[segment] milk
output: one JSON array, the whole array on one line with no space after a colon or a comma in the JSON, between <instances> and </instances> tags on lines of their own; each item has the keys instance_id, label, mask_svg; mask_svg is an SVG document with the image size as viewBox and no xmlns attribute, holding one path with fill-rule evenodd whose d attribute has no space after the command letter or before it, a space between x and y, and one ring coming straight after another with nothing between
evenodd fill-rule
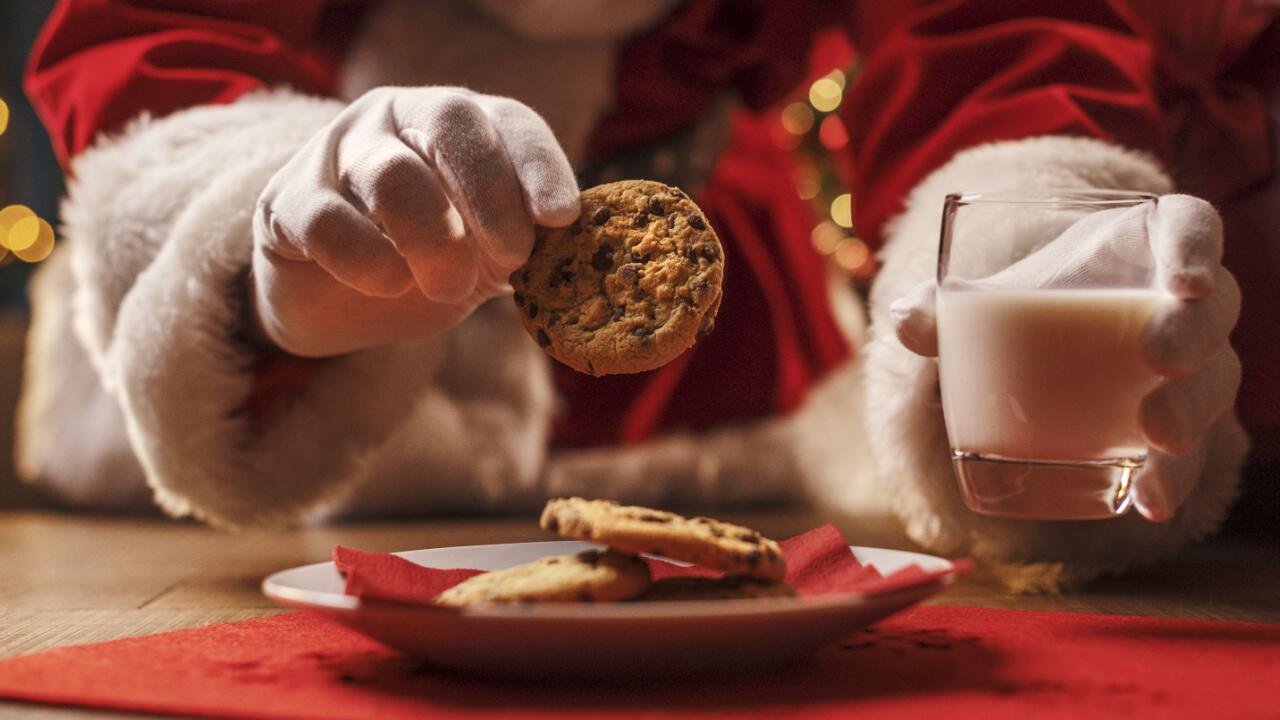
<instances>
[{"instance_id":1,"label":"milk","mask_svg":"<svg viewBox=\"0 0 1280 720\"><path fill-rule=\"evenodd\" d=\"M938 292L938 323L942 403L951 446L955 453L1055 462L1095 461L1127 458L1141 462L1147 452L1138 421L1139 402L1159 381L1144 362L1141 341L1143 328L1163 296L1156 291L1119 289L1061 290L1001 290L943 289Z\"/></svg>"}]
</instances>

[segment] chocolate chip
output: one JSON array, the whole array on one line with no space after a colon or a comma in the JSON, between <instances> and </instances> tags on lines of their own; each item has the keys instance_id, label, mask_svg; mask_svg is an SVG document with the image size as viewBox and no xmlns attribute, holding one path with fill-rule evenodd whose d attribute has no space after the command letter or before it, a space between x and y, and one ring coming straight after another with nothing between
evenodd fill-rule
<instances>
[{"instance_id":1,"label":"chocolate chip","mask_svg":"<svg viewBox=\"0 0 1280 720\"><path fill-rule=\"evenodd\" d=\"M622 318L626 310L625 306L616 306L613 310L611 316L611 321L616 321Z\"/></svg>"},{"instance_id":2,"label":"chocolate chip","mask_svg":"<svg viewBox=\"0 0 1280 720\"><path fill-rule=\"evenodd\" d=\"M611 269L614 263L612 255L613 251L611 247L607 245L602 245L597 249L592 258L591 263L594 269L602 272Z\"/></svg>"},{"instance_id":3,"label":"chocolate chip","mask_svg":"<svg viewBox=\"0 0 1280 720\"><path fill-rule=\"evenodd\" d=\"M552 558L548 559L547 564L550 565L559 564L560 560L559 558Z\"/></svg>"},{"instance_id":4,"label":"chocolate chip","mask_svg":"<svg viewBox=\"0 0 1280 720\"><path fill-rule=\"evenodd\" d=\"M577 559L593 567L597 566L600 559L600 555L599 551L591 550L581 552L577 555Z\"/></svg>"},{"instance_id":5,"label":"chocolate chip","mask_svg":"<svg viewBox=\"0 0 1280 720\"><path fill-rule=\"evenodd\" d=\"M519 306L523 306L525 301L524 296L519 292L514 292L513 295L514 302Z\"/></svg>"},{"instance_id":6,"label":"chocolate chip","mask_svg":"<svg viewBox=\"0 0 1280 720\"><path fill-rule=\"evenodd\" d=\"M664 211L663 205L660 199L656 196L651 198L648 207L649 211L654 214L661 215Z\"/></svg>"},{"instance_id":7,"label":"chocolate chip","mask_svg":"<svg viewBox=\"0 0 1280 720\"><path fill-rule=\"evenodd\" d=\"M549 287L557 288L562 285L572 283L573 276L569 269L570 260L566 259L561 261L552 272L548 280Z\"/></svg>"},{"instance_id":8,"label":"chocolate chip","mask_svg":"<svg viewBox=\"0 0 1280 720\"><path fill-rule=\"evenodd\" d=\"M599 207L594 213L592 217L592 223L595 225L603 225L611 216L611 210L607 207Z\"/></svg>"},{"instance_id":9,"label":"chocolate chip","mask_svg":"<svg viewBox=\"0 0 1280 720\"><path fill-rule=\"evenodd\" d=\"M548 531L555 532L559 530L559 525L558 518L553 516L547 519L546 528Z\"/></svg>"},{"instance_id":10,"label":"chocolate chip","mask_svg":"<svg viewBox=\"0 0 1280 720\"><path fill-rule=\"evenodd\" d=\"M700 256L705 259L712 262L719 260L721 256L720 248L715 243L707 243L698 246L697 250Z\"/></svg>"},{"instance_id":11,"label":"chocolate chip","mask_svg":"<svg viewBox=\"0 0 1280 720\"><path fill-rule=\"evenodd\" d=\"M650 219L649 214L645 212L641 212L633 219L633 226L637 228L642 228L647 227Z\"/></svg>"},{"instance_id":12,"label":"chocolate chip","mask_svg":"<svg viewBox=\"0 0 1280 720\"><path fill-rule=\"evenodd\" d=\"M752 550L746 557L748 565L754 568L758 565L761 558L759 551Z\"/></svg>"},{"instance_id":13,"label":"chocolate chip","mask_svg":"<svg viewBox=\"0 0 1280 720\"><path fill-rule=\"evenodd\" d=\"M637 338L646 339L654 333L653 329L647 326L641 326L632 330L631 334Z\"/></svg>"},{"instance_id":14,"label":"chocolate chip","mask_svg":"<svg viewBox=\"0 0 1280 720\"><path fill-rule=\"evenodd\" d=\"M638 279L641 273L641 266L634 261L619 268L617 275L623 280L627 282L632 282Z\"/></svg>"},{"instance_id":15,"label":"chocolate chip","mask_svg":"<svg viewBox=\"0 0 1280 720\"><path fill-rule=\"evenodd\" d=\"M548 347L551 343L551 342L546 332L542 329L538 329L536 336L537 343L542 347Z\"/></svg>"},{"instance_id":16,"label":"chocolate chip","mask_svg":"<svg viewBox=\"0 0 1280 720\"><path fill-rule=\"evenodd\" d=\"M537 317L539 309L536 302L530 302L526 309L528 314L531 319Z\"/></svg>"},{"instance_id":17,"label":"chocolate chip","mask_svg":"<svg viewBox=\"0 0 1280 720\"><path fill-rule=\"evenodd\" d=\"M670 229L674 229L677 221L678 215L673 213L673 214L667 216L666 219L667 227Z\"/></svg>"},{"instance_id":18,"label":"chocolate chip","mask_svg":"<svg viewBox=\"0 0 1280 720\"><path fill-rule=\"evenodd\" d=\"M702 216L697 214L689 215L688 222L689 225L697 230L705 230L706 226Z\"/></svg>"},{"instance_id":19,"label":"chocolate chip","mask_svg":"<svg viewBox=\"0 0 1280 720\"><path fill-rule=\"evenodd\" d=\"M660 523L669 523L672 519L668 516L660 515L653 513L643 513L638 516L639 520L643 522Z\"/></svg>"},{"instance_id":20,"label":"chocolate chip","mask_svg":"<svg viewBox=\"0 0 1280 720\"><path fill-rule=\"evenodd\" d=\"M581 221L579 218L570 225L569 230L570 234L578 234L582 231Z\"/></svg>"}]
</instances>

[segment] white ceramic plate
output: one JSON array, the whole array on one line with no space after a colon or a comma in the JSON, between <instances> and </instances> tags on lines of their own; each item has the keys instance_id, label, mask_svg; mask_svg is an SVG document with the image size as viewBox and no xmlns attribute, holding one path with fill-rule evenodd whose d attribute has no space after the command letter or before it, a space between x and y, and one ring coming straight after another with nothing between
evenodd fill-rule
<instances>
[{"instance_id":1,"label":"white ceramic plate","mask_svg":"<svg viewBox=\"0 0 1280 720\"><path fill-rule=\"evenodd\" d=\"M264 579L263 592L278 605L317 612L399 650L462 671L509 676L622 676L761 669L788 663L938 592L952 581L951 574L889 593L871 596L853 593L806 598L581 604L561 603L481 606L462 610L361 599L343 594L343 580L331 561L278 572ZM572 540L417 550L396 554L418 564L438 568L501 569L547 556L574 553L597 546ZM925 554L874 548L850 547L857 560L887 574L913 563L927 571L952 569L950 561Z\"/></svg>"}]
</instances>

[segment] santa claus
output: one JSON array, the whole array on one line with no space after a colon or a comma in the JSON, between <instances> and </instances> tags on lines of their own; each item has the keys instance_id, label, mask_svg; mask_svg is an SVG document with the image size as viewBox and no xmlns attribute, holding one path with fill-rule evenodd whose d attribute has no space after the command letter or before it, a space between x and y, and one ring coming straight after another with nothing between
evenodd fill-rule
<instances>
[{"instance_id":1,"label":"santa claus","mask_svg":"<svg viewBox=\"0 0 1280 720\"><path fill-rule=\"evenodd\" d=\"M520 508L572 493L664 506L778 502L806 495L842 511L889 503L912 538L930 549L1010 563L1053 562L1085 575L1167 555L1217 528L1235 495L1246 441L1233 409L1241 367L1227 340L1241 304L1237 281L1222 265L1222 223L1209 202L1182 195L1160 201L1160 275L1174 298L1147 330L1151 360L1167 379L1143 402L1142 423L1152 451L1133 488L1136 512L1110 522L1022 522L979 516L964 507L952 475L939 401L930 287L942 197L949 191L1073 187L1192 193L1225 207L1263 186L1273 169L1264 86L1280 62L1276 8L1239 0L1028 2L859 2L855 0L510 0L345 2L341 0L62 0L37 43L26 85L70 174L63 244L33 284L34 319L20 419L20 471L76 504L113 507L148 502L222 526L278 524L335 516ZM522 330L503 279L528 256L534 225L562 226L576 218L578 184L622 177L649 177L690 189L724 242L728 263L718 330L673 363L652 373L596 379L551 364ZM866 62L845 109L856 227L883 252L867 315L846 283L832 282L808 242L814 219L790 186L791 158L765 141L751 112L781 100L803 78L813 37L843 31ZM1252 329L1243 344L1260 357L1245 410L1256 429L1276 428L1277 336ZM1227 258L1249 297L1279 271L1276 257L1256 254L1275 226L1231 226ZM1007 228L989 237L991 258L1014 257L1033 240ZM1275 307L1255 307L1254 324L1276 321Z\"/></svg>"}]
</instances>

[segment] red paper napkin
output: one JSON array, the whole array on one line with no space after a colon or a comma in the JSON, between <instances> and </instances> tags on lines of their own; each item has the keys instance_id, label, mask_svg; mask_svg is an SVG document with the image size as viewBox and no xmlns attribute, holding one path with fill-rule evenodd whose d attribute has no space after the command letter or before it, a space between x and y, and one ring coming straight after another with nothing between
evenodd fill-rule
<instances>
[{"instance_id":1,"label":"red paper napkin","mask_svg":"<svg viewBox=\"0 0 1280 720\"><path fill-rule=\"evenodd\" d=\"M967 571L971 564L966 560L955 561L951 569L926 571L912 564L886 576L871 566L861 564L853 555L846 540L834 526L828 524L781 542L788 566L786 580L793 585L800 596L813 596L839 592L871 594L884 593L935 580L946 575ZM362 598L428 604L443 591L483 571L468 569L440 569L421 566L397 556L383 553L373 553L337 546L334 550L334 563L345 578L345 593ZM681 576L718 576L722 573L699 566L684 566L647 558L654 579Z\"/></svg>"},{"instance_id":2,"label":"red paper napkin","mask_svg":"<svg viewBox=\"0 0 1280 720\"><path fill-rule=\"evenodd\" d=\"M1004 717L1182 720L1192 718L1275 719L1280 707L1280 624L1173 620L1156 618L1014 611L964 607L916 607L822 650L799 665L764 676L679 683L638 680L630 685L592 685L588 683L506 683L457 676L399 654L366 637L308 613L293 613L257 620L64 649L0 661L0 698L135 711L267 720L494 718L538 719L659 717L664 718L941 718L945 720L987 720Z\"/></svg>"}]
</instances>

